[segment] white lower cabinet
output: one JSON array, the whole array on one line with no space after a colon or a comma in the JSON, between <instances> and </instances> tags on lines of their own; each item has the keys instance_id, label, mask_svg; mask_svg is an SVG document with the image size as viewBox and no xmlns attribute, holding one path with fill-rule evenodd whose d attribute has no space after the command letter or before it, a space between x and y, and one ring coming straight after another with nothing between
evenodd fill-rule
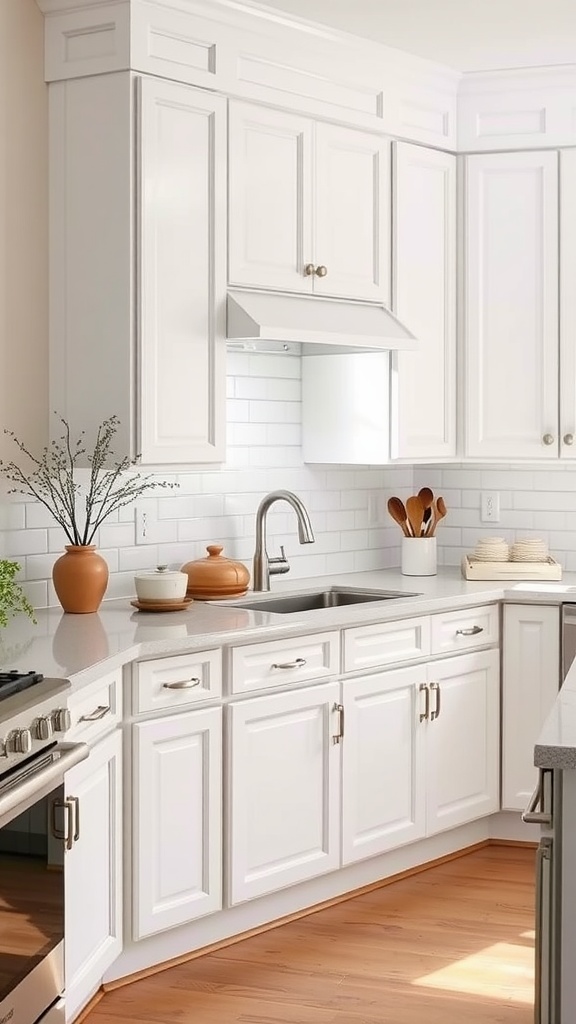
<instances>
[{"instance_id":1,"label":"white lower cabinet","mask_svg":"<svg viewBox=\"0 0 576 1024\"><path fill-rule=\"evenodd\" d=\"M541 729L558 693L560 682L560 607L528 604L506 604L504 608L503 664L502 807L507 810L524 810L537 782L538 771L534 766L534 747Z\"/></svg>"},{"instance_id":2,"label":"white lower cabinet","mask_svg":"<svg viewBox=\"0 0 576 1024\"><path fill-rule=\"evenodd\" d=\"M340 685L335 682L238 702L229 707L228 803L230 816L228 851L229 903L233 905L338 868L340 863L340 745L335 741L343 725L339 701Z\"/></svg>"},{"instance_id":3,"label":"white lower cabinet","mask_svg":"<svg viewBox=\"0 0 576 1024\"><path fill-rule=\"evenodd\" d=\"M342 745L343 794L342 861L347 864L498 811L499 807L499 747L500 725L499 651L489 650L343 682L345 733Z\"/></svg>"},{"instance_id":4,"label":"white lower cabinet","mask_svg":"<svg viewBox=\"0 0 576 1024\"><path fill-rule=\"evenodd\" d=\"M221 776L222 754L222 710L217 706L138 723L133 726L133 812L132 816L133 838L132 890L133 910L132 937L137 940L222 909L222 795Z\"/></svg>"},{"instance_id":5,"label":"white lower cabinet","mask_svg":"<svg viewBox=\"0 0 576 1024\"><path fill-rule=\"evenodd\" d=\"M434 662L429 667L428 691L430 696L427 730L426 786L427 792L427 835L451 828L499 810L500 748L500 705L499 650L488 650Z\"/></svg>"},{"instance_id":6,"label":"white lower cabinet","mask_svg":"<svg viewBox=\"0 0 576 1024\"><path fill-rule=\"evenodd\" d=\"M122 758L121 732L116 730L94 746L88 759L78 764L67 773L65 781L65 796L77 802L77 838L65 856L65 951L66 1021L73 1020L81 1008L98 988L104 973L122 951L122 816L121 812Z\"/></svg>"}]
</instances>

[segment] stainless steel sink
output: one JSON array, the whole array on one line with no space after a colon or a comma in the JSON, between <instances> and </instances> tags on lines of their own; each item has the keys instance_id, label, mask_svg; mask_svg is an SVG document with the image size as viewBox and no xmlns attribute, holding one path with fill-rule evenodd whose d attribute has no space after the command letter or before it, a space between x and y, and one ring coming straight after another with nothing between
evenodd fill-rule
<instances>
[{"instance_id":1,"label":"stainless steel sink","mask_svg":"<svg viewBox=\"0 0 576 1024\"><path fill-rule=\"evenodd\" d=\"M264 595L260 597L255 597L249 601L235 601L233 606L245 609L282 613L296 613L318 609L332 608L351 605L401 599L418 595L414 593L391 591L358 589L341 587L331 587L326 589L297 594L275 595Z\"/></svg>"}]
</instances>

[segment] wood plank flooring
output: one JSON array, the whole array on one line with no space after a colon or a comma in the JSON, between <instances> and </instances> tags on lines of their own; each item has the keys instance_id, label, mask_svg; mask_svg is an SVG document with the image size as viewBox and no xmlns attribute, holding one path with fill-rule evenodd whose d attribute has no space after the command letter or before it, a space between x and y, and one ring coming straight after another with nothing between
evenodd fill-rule
<instances>
[{"instance_id":1,"label":"wood plank flooring","mask_svg":"<svg viewBox=\"0 0 576 1024\"><path fill-rule=\"evenodd\" d=\"M86 1018L88 1024L336 1024L533 1024L534 874L535 850L525 848L490 846L417 874L149 977L106 994Z\"/></svg>"}]
</instances>

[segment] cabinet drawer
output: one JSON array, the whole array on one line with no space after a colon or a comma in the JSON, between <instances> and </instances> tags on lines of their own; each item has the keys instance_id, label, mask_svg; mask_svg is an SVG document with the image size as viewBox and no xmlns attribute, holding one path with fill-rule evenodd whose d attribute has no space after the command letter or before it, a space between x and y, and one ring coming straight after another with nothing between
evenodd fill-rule
<instances>
[{"instance_id":1,"label":"cabinet drawer","mask_svg":"<svg viewBox=\"0 0 576 1024\"><path fill-rule=\"evenodd\" d=\"M428 656L430 652L430 631L429 616L348 629L344 631L344 672L359 671L392 663L396 665L411 660Z\"/></svg>"},{"instance_id":2,"label":"cabinet drawer","mask_svg":"<svg viewBox=\"0 0 576 1024\"><path fill-rule=\"evenodd\" d=\"M326 678L339 672L339 635L336 631L286 640L279 640L232 648L232 693L236 694L275 687L287 684Z\"/></svg>"},{"instance_id":3,"label":"cabinet drawer","mask_svg":"<svg viewBox=\"0 0 576 1024\"><path fill-rule=\"evenodd\" d=\"M222 692L221 651L218 649L138 662L133 666L132 685L132 709L135 714L166 708L170 708L192 704L204 700L219 697Z\"/></svg>"},{"instance_id":4,"label":"cabinet drawer","mask_svg":"<svg viewBox=\"0 0 576 1024\"><path fill-rule=\"evenodd\" d=\"M68 701L71 720L70 730L66 734L66 739L91 743L120 722L122 717L121 699L122 695L122 670L118 669L73 694Z\"/></svg>"},{"instance_id":5,"label":"cabinet drawer","mask_svg":"<svg viewBox=\"0 0 576 1024\"><path fill-rule=\"evenodd\" d=\"M432 656L470 650L483 646L497 644L499 640L499 605L489 605L431 616L431 630Z\"/></svg>"}]
</instances>

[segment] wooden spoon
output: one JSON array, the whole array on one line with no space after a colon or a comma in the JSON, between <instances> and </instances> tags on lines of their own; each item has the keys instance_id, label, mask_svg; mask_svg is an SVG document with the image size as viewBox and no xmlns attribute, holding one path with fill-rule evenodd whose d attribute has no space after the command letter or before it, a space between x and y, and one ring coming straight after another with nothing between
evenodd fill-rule
<instances>
[{"instance_id":1,"label":"wooden spoon","mask_svg":"<svg viewBox=\"0 0 576 1024\"><path fill-rule=\"evenodd\" d=\"M413 537L420 537L424 512L424 508L418 494L408 498L406 504L407 518L412 530Z\"/></svg>"},{"instance_id":2,"label":"wooden spoon","mask_svg":"<svg viewBox=\"0 0 576 1024\"><path fill-rule=\"evenodd\" d=\"M447 509L443 497L439 497L437 500L437 511L438 515L437 518L437 522L443 518L447 515Z\"/></svg>"},{"instance_id":3,"label":"wooden spoon","mask_svg":"<svg viewBox=\"0 0 576 1024\"><path fill-rule=\"evenodd\" d=\"M422 536L427 536L429 524L431 525L432 521L432 507L434 499L433 493L431 489L427 487L422 487L418 493L418 496L422 504L424 512L423 517L421 531Z\"/></svg>"},{"instance_id":4,"label":"wooden spoon","mask_svg":"<svg viewBox=\"0 0 576 1024\"><path fill-rule=\"evenodd\" d=\"M411 536L408 526L406 509L402 501L398 497L392 496L388 501L387 506L389 513L393 519L401 528L405 536Z\"/></svg>"},{"instance_id":5,"label":"wooden spoon","mask_svg":"<svg viewBox=\"0 0 576 1024\"><path fill-rule=\"evenodd\" d=\"M443 497L435 498L433 505L433 520L432 525L428 532L428 536L435 536L436 528L441 519L445 517L447 513L446 506Z\"/></svg>"}]
</instances>

